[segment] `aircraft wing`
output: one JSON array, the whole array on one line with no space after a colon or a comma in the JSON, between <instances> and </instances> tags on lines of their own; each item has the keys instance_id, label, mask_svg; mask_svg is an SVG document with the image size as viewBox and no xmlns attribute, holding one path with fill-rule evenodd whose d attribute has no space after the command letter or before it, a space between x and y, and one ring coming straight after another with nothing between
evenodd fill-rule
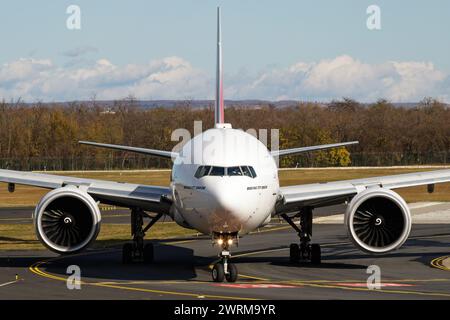
<instances>
[{"instance_id":1,"label":"aircraft wing","mask_svg":"<svg viewBox=\"0 0 450 320\"><path fill-rule=\"evenodd\" d=\"M143 148L118 145L101 143L86 141L79 141L80 144L92 146L96 147L105 148L116 150L125 151L143 154L148 155L156 156L164 158L170 158L175 159L178 155L179 154L175 152L159 150Z\"/></svg>"},{"instance_id":2,"label":"aircraft wing","mask_svg":"<svg viewBox=\"0 0 450 320\"><path fill-rule=\"evenodd\" d=\"M82 188L96 200L103 203L126 207L131 207L138 206L153 212L162 213L168 213L171 202L171 192L168 187L154 186L90 179L72 177L21 171L5 170L0 170L0 182L39 187L49 189L54 189L70 185L76 186Z\"/></svg>"},{"instance_id":3,"label":"aircraft wing","mask_svg":"<svg viewBox=\"0 0 450 320\"><path fill-rule=\"evenodd\" d=\"M350 142L336 143L304 147L289 149L285 149L281 150L271 151L271 155L275 157L290 155L300 154L301 153L317 151L327 149L338 148L346 146L358 144L360 142L356 141L352 141Z\"/></svg>"},{"instance_id":4,"label":"aircraft wing","mask_svg":"<svg viewBox=\"0 0 450 320\"><path fill-rule=\"evenodd\" d=\"M450 169L440 170L384 176L331 182L310 184L280 187L280 199L277 205L275 214L285 213L304 206L320 207L342 203L350 199L358 193L368 188L376 186L382 187L388 189L395 189L423 185L433 185L439 183L450 182Z\"/></svg>"}]
</instances>

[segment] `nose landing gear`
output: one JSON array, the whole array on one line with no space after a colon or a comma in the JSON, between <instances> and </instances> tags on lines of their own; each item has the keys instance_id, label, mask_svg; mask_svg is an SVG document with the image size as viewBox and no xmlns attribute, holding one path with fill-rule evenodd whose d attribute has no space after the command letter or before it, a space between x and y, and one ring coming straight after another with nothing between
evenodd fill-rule
<instances>
[{"instance_id":1,"label":"nose landing gear","mask_svg":"<svg viewBox=\"0 0 450 320\"><path fill-rule=\"evenodd\" d=\"M238 274L236 266L230 262L231 256L229 249L233 242L237 237L237 235L231 234L224 235L221 234L214 238L214 243L216 243L222 247L222 249L219 255L220 261L216 262L213 267L211 272L212 278L214 282L223 282L225 279L229 282L234 282L237 280Z\"/></svg>"},{"instance_id":2,"label":"nose landing gear","mask_svg":"<svg viewBox=\"0 0 450 320\"><path fill-rule=\"evenodd\" d=\"M297 232L299 236L300 240L300 244L294 243L290 244L290 261L293 263L303 260L309 261L314 264L321 264L321 249L319 244L311 244L312 230L312 208L308 207L304 207L297 215L292 218L284 214L280 216L293 227ZM300 227L295 224L292 219L299 215L300 217Z\"/></svg>"}]
</instances>

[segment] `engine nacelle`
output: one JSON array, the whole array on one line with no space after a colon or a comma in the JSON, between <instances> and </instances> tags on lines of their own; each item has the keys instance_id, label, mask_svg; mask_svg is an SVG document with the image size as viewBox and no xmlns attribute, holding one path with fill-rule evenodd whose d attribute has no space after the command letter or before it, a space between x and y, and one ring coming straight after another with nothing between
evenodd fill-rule
<instances>
[{"instance_id":1,"label":"engine nacelle","mask_svg":"<svg viewBox=\"0 0 450 320\"><path fill-rule=\"evenodd\" d=\"M405 242L409 235L411 228L411 216L409 208L403 198L395 192L391 190L380 188L374 189L367 189L354 197L348 206L345 215L345 221L350 238L357 247L363 251L374 254L382 254L397 249Z\"/></svg>"},{"instance_id":2,"label":"engine nacelle","mask_svg":"<svg viewBox=\"0 0 450 320\"><path fill-rule=\"evenodd\" d=\"M60 254L66 254L78 252L87 247L97 236L100 230L101 218L99 207L93 198L86 192L74 186L67 186L50 191L44 196L36 207L33 217L36 233L40 241L49 249Z\"/></svg>"}]
</instances>

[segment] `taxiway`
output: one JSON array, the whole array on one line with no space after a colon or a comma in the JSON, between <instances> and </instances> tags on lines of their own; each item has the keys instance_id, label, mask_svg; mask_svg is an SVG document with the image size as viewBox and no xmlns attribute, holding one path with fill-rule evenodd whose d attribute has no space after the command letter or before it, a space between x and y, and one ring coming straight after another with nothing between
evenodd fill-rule
<instances>
[{"instance_id":1,"label":"taxiway","mask_svg":"<svg viewBox=\"0 0 450 320\"><path fill-rule=\"evenodd\" d=\"M241 238L239 246L232 249L234 261L238 268L240 276L237 283L211 283L210 266L216 259L217 248L212 247L210 239L200 237L166 240L155 243L155 262L150 265L139 264L125 265L121 264L121 251L119 247L92 250L73 256L57 256L45 250L37 251L0 251L0 299L450 299L450 271L449 267L450 243L450 220L445 221L446 214L450 214L450 203L422 203L411 205L414 222L410 238L400 250L381 256L372 256L359 252L347 238L345 227L340 222L342 218L338 207L323 211L316 219L313 234L314 242L322 244L322 264L316 266L308 263L290 264L288 245L297 241L295 232L285 224L273 225L271 230L266 229ZM78 265L81 271L81 290L69 290L66 285L67 269L71 265ZM381 273L381 289L370 290L367 286L367 268L372 265L380 266Z\"/></svg>"}]
</instances>

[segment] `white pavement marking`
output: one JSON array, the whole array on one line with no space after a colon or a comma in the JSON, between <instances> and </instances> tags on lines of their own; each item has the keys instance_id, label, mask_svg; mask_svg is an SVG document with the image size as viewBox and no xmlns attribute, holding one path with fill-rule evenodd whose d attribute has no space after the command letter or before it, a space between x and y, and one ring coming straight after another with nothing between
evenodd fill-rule
<instances>
[{"instance_id":1,"label":"white pavement marking","mask_svg":"<svg viewBox=\"0 0 450 320\"><path fill-rule=\"evenodd\" d=\"M440 210L424 213L416 214L412 214L412 222L416 224L450 224L450 208L445 210Z\"/></svg>"},{"instance_id":2,"label":"white pavement marking","mask_svg":"<svg viewBox=\"0 0 450 320\"><path fill-rule=\"evenodd\" d=\"M408 204L409 208L411 209L412 221L413 224L450 224L450 203L440 202L421 202L415 203ZM344 214L337 214L329 216L315 218L312 222L319 224L340 224L344 223ZM425 208L429 208L430 211L424 212L415 212L415 210L422 209ZM440 206L439 210L434 210L430 208L435 206Z\"/></svg>"},{"instance_id":3,"label":"white pavement marking","mask_svg":"<svg viewBox=\"0 0 450 320\"><path fill-rule=\"evenodd\" d=\"M417 203L412 203L408 204L408 207L412 210L422 208L439 205L446 203L444 202L419 202Z\"/></svg>"},{"instance_id":4,"label":"white pavement marking","mask_svg":"<svg viewBox=\"0 0 450 320\"><path fill-rule=\"evenodd\" d=\"M2 287L16 283L18 280L14 280L14 281L7 282L2 284L0 284L0 287Z\"/></svg>"},{"instance_id":5,"label":"white pavement marking","mask_svg":"<svg viewBox=\"0 0 450 320\"><path fill-rule=\"evenodd\" d=\"M314 218L313 221L314 223L321 224L343 224L344 222L344 214L338 214L334 215L323 217Z\"/></svg>"}]
</instances>

